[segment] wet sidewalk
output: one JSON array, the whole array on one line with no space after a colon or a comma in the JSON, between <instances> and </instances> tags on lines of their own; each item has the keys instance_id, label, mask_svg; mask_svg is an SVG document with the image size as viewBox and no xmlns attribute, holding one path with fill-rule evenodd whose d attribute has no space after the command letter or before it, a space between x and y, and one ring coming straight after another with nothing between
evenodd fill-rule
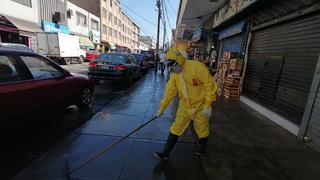
<instances>
[{"instance_id":1,"label":"wet sidewalk","mask_svg":"<svg viewBox=\"0 0 320 180\"><path fill-rule=\"evenodd\" d=\"M259 180L319 179L320 175L320 154L304 144L297 141L296 137L272 122L262 115L240 102L230 102L220 99L215 105L214 116L210 124L211 133L209 140L207 156L202 159L194 155L196 141L193 131L189 129L183 136L173 151L169 162L161 163L152 154L162 149L169 132L169 128L174 118L177 102L168 107L162 117L152 122L131 136L114 148L70 175L70 179L85 180L98 180L102 179L115 180L132 180L165 179L200 180L205 179L226 180L230 179ZM69 169L73 169L81 162L123 137L143 123L148 121L157 110L168 78L150 73L138 82L126 93L112 102L77 131L66 138L41 158L17 175L14 179L65 179L65 161L69 163Z\"/></svg>"}]
</instances>

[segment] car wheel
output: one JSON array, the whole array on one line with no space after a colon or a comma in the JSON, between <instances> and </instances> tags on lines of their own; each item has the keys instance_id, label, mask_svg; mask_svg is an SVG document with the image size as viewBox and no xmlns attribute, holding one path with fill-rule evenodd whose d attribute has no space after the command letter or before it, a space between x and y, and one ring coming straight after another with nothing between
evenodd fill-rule
<instances>
[{"instance_id":1,"label":"car wheel","mask_svg":"<svg viewBox=\"0 0 320 180\"><path fill-rule=\"evenodd\" d=\"M126 86L130 86L132 84L133 80L133 76L132 75L128 75L128 76L125 80L124 85Z\"/></svg>"},{"instance_id":2,"label":"car wheel","mask_svg":"<svg viewBox=\"0 0 320 180\"><path fill-rule=\"evenodd\" d=\"M79 101L77 105L80 109L84 109L88 107L89 107L90 103L91 104L93 92L92 91L90 88L87 87L83 89L81 93Z\"/></svg>"},{"instance_id":3,"label":"car wheel","mask_svg":"<svg viewBox=\"0 0 320 180\"><path fill-rule=\"evenodd\" d=\"M139 70L137 79L140 79L141 78L143 74L141 70Z\"/></svg>"},{"instance_id":4,"label":"car wheel","mask_svg":"<svg viewBox=\"0 0 320 180\"><path fill-rule=\"evenodd\" d=\"M81 55L78 59L79 64L82 64L84 61L84 57L82 56Z\"/></svg>"},{"instance_id":5,"label":"car wheel","mask_svg":"<svg viewBox=\"0 0 320 180\"><path fill-rule=\"evenodd\" d=\"M100 80L98 79L94 79L95 84L99 84L100 82Z\"/></svg>"}]
</instances>

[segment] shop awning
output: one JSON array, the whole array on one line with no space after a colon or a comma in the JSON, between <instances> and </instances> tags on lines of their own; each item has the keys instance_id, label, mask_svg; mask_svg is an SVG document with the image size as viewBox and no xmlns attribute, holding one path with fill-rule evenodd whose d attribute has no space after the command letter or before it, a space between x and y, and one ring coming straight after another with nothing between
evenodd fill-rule
<instances>
[{"instance_id":1,"label":"shop awning","mask_svg":"<svg viewBox=\"0 0 320 180\"><path fill-rule=\"evenodd\" d=\"M21 35L30 35L30 33L42 32L42 30L38 25L38 24L15 18L9 16L5 16L5 18L11 22L12 24L18 28Z\"/></svg>"},{"instance_id":2,"label":"shop awning","mask_svg":"<svg viewBox=\"0 0 320 180\"><path fill-rule=\"evenodd\" d=\"M93 48L94 50L95 46L91 41L91 40L85 37L81 37L80 35L79 39L80 43L80 46L87 48Z\"/></svg>"},{"instance_id":3,"label":"shop awning","mask_svg":"<svg viewBox=\"0 0 320 180\"><path fill-rule=\"evenodd\" d=\"M109 41L110 48L113 49L117 49L116 45L114 43L110 43Z\"/></svg>"}]
</instances>

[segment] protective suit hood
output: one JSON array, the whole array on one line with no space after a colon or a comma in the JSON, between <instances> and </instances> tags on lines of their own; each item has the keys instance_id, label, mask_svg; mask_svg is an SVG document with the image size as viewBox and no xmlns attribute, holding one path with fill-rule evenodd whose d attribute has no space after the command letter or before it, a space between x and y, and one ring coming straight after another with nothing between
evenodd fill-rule
<instances>
[{"instance_id":1,"label":"protective suit hood","mask_svg":"<svg viewBox=\"0 0 320 180\"><path fill-rule=\"evenodd\" d=\"M181 52L175 48L171 48L171 50L170 48L166 54L166 60L167 60L166 64L170 64L173 61L177 62L180 66L183 66L186 60L186 59L183 52Z\"/></svg>"}]
</instances>

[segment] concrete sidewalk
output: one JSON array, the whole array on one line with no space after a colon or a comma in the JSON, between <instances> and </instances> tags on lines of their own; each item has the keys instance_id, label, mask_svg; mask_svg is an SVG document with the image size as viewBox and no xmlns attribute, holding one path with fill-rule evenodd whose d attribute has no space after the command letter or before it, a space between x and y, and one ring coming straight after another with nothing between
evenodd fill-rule
<instances>
[{"instance_id":1,"label":"concrete sidewalk","mask_svg":"<svg viewBox=\"0 0 320 180\"><path fill-rule=\"evenodd\" d=\"M240 102L230 102L220 99L215 105L215 113L210 125L211 129L207 156L202 159L194 155L195 143L194 133L189 129L179 141L172 153L170 161L166 163L162 163L155 159L152 153L162 149L169 132L169 128L174 118L177 102L173 103L166 111L161 118L154 121L108 152L70 175L71 179L88 179L92 180L107 179L118 179L122 180L127 179L180 179L184 180L189 179L224 179L264 180L299 179L308 180L320 178L320 154L297 140L295 136L273 123L262 115ZM82 161L116 141L143 123L149 120L157 109L167 81L166 77L149 73L142 80L138 82L124 95L114 101L97 114L84 126L61 142L44 156L32 164L13 179L65 179L65 161L69 162L69 168L72 169Z\"/></svg>"}]
</instances>

